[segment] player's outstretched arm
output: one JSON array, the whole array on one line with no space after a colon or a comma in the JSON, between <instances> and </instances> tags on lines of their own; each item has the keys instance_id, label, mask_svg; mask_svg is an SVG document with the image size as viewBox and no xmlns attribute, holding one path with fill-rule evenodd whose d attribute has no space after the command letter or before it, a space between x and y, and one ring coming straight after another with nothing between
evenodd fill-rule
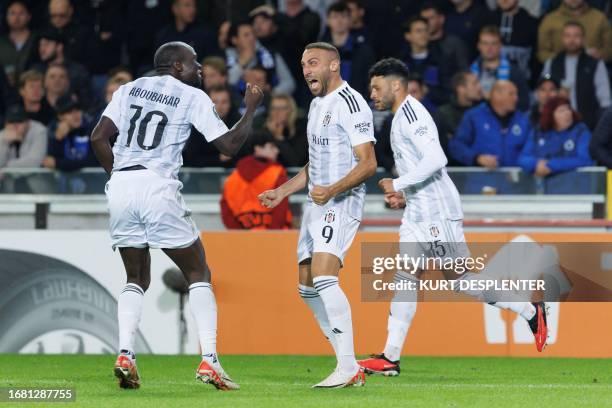
<instances>
[{"instance_id":1,"label":"player's outstretched arm","mask_svg":"<svg viewBox=\"0 0 612 408\"><path fill-rule=\"evenodd\" d=\"M290 195L306 187L308 180L308 163L295 176L274 190L268 190L261 193L258 197L262 206L269 208L274 208L284 199Z\"/></svg>"},{"instance_id":2,"label":"player's outstretched arm","mask_svg":"<svg viewBox=\"0 0 612 408\"><path fill-rule=\"evenodd\" d=\"M375 174L377 167L377 163L375 155L374 146L372 142L366 142L353 147L353 150L358 159L358 164L344 177L333 184L328 186L315 186L310 190L310 195L314 203L319 205L323 205L337 195L357 186Z\"/></svg>"},{"instance_id":3,"label":"player's outstretched arm","mask_svg":"<svg viewBox=\"0 0 612 408\"><path fill-rule=\"evenodd\" d=\"M112 170L114 159L114 157L110 143L111 138L119 131L113 121L106 116L102 116L92 133L90 138L93 151L101 165L108 174L110 174Z\"/></svg>"},{"instance_id":4,"label":"player's outstretched arm","mask_svg":"<svg viewBox=\"0 0 612 408\"><path fill-rule=\"evenodd\" d=\"M248 137L252 129L252 123L254 114L256 109L263 99L263 93L258 86L251 86L251 84L247 84L244 100L246 107L245 113L239 121L227 132L212 142L221 153L230 156L234 156L240 149Z\"/></svg>"}]
</instances>

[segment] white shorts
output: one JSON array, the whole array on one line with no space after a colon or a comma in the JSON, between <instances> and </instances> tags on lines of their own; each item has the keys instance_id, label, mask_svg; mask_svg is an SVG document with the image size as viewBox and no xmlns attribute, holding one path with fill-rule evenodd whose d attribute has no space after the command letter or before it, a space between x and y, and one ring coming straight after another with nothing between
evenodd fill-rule
<instances>
[{"instance_id":1,"label":"white shorts","mask_svg":"<svg viewBox=\"0 0 612 408\"><path fill-rule=\"evenodd\" d=\"M423 255L427 257L438 258L465 258L470 256L469 248L467 246L463 230L463 220L451 220L447 219L431 221L410 221L403 219L400 228L400 253L416 257Z\"/></svg>"},{"instance_id":2,"label":"white shorts","mask_svg":"<svg viewBox=\"0 0 612 408\"><path fill-rule=\"evenodd\" d=\"M113 249L118 247L155 248L173 249L187 247L197 240L199 236L198 230L190 215L191 211L187 208L180 192L183 186L181 182L177 180L165 178L150 170L143 170L121 171L113 173L105 188L110 216L110 233L112 240Z\"/></svg>"},{"instance_id":3,"label":"white shorts","mask_svg":"<svg viewBox=\"0 0 612 408\"><path fill-rule=\"evenodd\" d=\"M360 224L360 221L350 216L337 207L326 207L309 203L304 206L304 213L302 219L297 251L298 255L298 263L311 258L313 253L318 252L330 253L338 257L342 264L346 254L352 243Z\"/></svg>"}]
</instances>

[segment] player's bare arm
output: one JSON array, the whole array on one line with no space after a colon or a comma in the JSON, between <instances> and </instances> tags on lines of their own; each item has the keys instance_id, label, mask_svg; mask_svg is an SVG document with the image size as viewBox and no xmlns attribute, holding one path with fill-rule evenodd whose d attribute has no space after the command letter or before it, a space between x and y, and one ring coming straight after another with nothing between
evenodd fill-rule
<instances>
[{"instance_id":1,"label":"player's bare arm","mask_svg":"<svg viewBox=\"0 0 612 408\"><path fill-rule=\"evenodd\" d=\"M116 126L112 120L105 116L102 116L100 120L94 129L91 136L91 146L97 158L108 175L111 173L113 167L114 157L110 143L111 138L117 134L118 130Z\"/></svg>"},{"instance_id":2,"label":"player's bare arm","mask_svg":"<svg viewBox=\"0 0 612 408\"><path fill-rule=\"evenodd\" d=\"M262 192L258 197L263 206L269 208L274 208L284 199L290 195L306 187L308 180L308 164L306 164L295 176L275 189Z\"/></svg>"},{"instance_id":3,"label":"player's bare arm","mask_svg":"<svg viewBox=\"0 0 612 408\"><path fill-rule=\"evenodd\" d=\"M373 143L368 142L353 147L353 150L358 160L358 164L344 177L333 184L328 186L323 186L315 185L312 189L310 193L312 199L315 204L320 205L326 204L329 200L338 195L359 185L375 174L377 166Z\"/></svg>"},{"instance_id":4,"label":"player's bare arm","mask_svg":"<svg viewBox=\"0 0 612 408\"><path fill-rule=\"evenodd\" d=\"M258 86L247 84L244 100L246 107L246 112L238 122L225 134L213 141L213 143L221 153L230 156L234 156L240 149L248 137L252 129L252 123L255 111L263 99L263 93Z\"/></svg>"}]
</instances>

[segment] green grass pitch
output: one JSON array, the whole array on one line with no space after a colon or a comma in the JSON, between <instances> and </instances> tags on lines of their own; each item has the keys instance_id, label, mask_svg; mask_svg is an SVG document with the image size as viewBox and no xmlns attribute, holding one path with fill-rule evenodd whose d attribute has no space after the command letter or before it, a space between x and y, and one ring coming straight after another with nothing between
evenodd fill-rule
<instances>
[{"instance_id":1,"label":"green grass pitch","mask_svg":"<svg viewBox=\"0 0 612 408\"><path fill-rule=\"evenodd\" d=\"M576 407L593 407L612 406L612 359L510 358L476 358L404 357L402 361L402 375L394 378L369 376L365 387L335 390L312 390L310 386L326 377L336 364L332 357L287 356L222 356L221 361L228 372L243 388L234 392L222 392L196 381L193 377L199 358L195 356L165 356L139 355L138 362L143 386L138 390L120 390L111 372L115 356L55 355L0 355L0 387L37 387L46 388L71 387L76 389L76 403L22 403L0 404L17 407L31 406L106 407L250 407L361 407Z\"/></svg>"}]
</instances>

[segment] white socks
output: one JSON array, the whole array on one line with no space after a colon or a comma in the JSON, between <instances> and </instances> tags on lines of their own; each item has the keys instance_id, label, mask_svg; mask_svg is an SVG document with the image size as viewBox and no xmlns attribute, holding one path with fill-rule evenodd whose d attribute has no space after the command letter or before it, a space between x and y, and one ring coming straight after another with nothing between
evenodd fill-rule
<instances>
[{"instance_id":1,"label":"white socks","mask_svg":"<svg viewBox=\"0 0 612 408\"><path fill-rule=\"evenodd\" d=\"M119 350L130 353L133 357L134 353L134 346L135 336L142 313L142 307L144 292L140 286L134 283L127 283L118 298L118 314L119 336Z\"/></svg>"},{"instance_id":2,"label":"white socks","mask_svg":"<svg viewBox=\"0 0 612 408\"><path fill-rule=\"evenodd\" d=\"M390 306L390 311L388 319L388 336L383 353L388 360L393 361L398 361L410 326L417 309L417 290L396 291ZM407 276L399 272L395 276L394 281L397 282L416 279L411 276Z\"/></svg>"},{"instance_id":3,"label":"white socks","mask_svg":"<svg viewBox=\"0 0 612 408\"><path fill-rule=\"evenodd\" d=\"M217 323L217 309L216 300L210 283L202 282L196 282L189 286L189 302L192 314L197 326L202 356L209 364L219 365L216 351Z\"/></svg>"},{"instance_id":4,"label":"white socks","mask_svg":"<svg viewBox=\"0 0 612 408\"><path fill-rule=\"evenodd\" d=\"M314 286L321 299L327 313L328 320L331 328L331 332L335 337L337 345L336 350L336 354L340 371L345 374L354 373L359 369L354 353L353 334L350 305L346 296L338 284L338 277L334 276L320 276L313 278Z\"/></svg>"},{"instance_id":5,"label":"white socks","mask_svg":"<svg viewBox=\"0 0 612 408\"><path fill-rule=\"evenodd\" d=\"M332 346L335 354L337 354L337 344L335 336L332 331L324 304L318 292L312 287L299 284L298 289L300 295L304 301L313 313L325 337L328 339Z\"/></svg>"}]
</instances>

